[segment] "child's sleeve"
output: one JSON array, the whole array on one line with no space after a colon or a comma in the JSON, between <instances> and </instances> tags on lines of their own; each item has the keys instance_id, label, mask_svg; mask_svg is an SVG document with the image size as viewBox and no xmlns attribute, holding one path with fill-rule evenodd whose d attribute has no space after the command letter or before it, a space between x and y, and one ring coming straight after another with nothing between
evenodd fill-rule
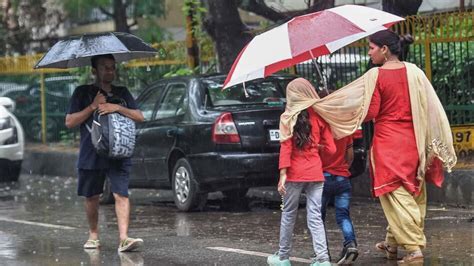
<instances>
[{"instance_id":1,"label":"child's sleeve","mask_svg":"<svg viewBox=\"0 0 474 266\"><path fill-rule=\"evenodd\" d=\"M293 146L293 142L291 137L283 142L282 141L280 146L279 165L279 169L288 168L291 166L291 155Z\"/></svg>"},{"instance_id":2,"label":"child's sleeve","mask_svg":"<svg viewBox=\"0 0 474 266\"><path fill-rule=\"evenodd\" d=\"M337 149L329 126L322 118L318 117L319 122L320 126L320 135L321 133L320 140L320 145L322 145L323 152L326 154L331 155L335 154Z\"/></svg>"},{"instance_id":3,"label":"child's sleeve","mask_svg":"<svg viewBox=\"0 0 474 266\"><path fill-rule=\"evenodd\" d=\"M347 137L347 141L346 150L347 150L353 147L353 137L352 135Z\"/></svg>"}]
</instances>

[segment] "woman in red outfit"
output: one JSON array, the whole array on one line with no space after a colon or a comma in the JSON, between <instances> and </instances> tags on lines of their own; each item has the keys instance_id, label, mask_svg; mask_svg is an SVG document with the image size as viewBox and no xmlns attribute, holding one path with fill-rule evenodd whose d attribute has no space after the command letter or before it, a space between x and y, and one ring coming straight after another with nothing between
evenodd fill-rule
<instances>
[{"instance_id":1,"label":"woman in red outfit","mask_svg":"<svg viewBox=\"0 0 474 266\"><path fill-rule=\"evenodd\" d=\"M450 125L443 107L433 87L422 70L413 64L398 60L402 50L401 43L405 42L394 32L387 30L378 32L369 37L370 47L369 54L374 64L382 66L370 69L361 77L322 99L313 100L310 106L330 125L333 136L338 139L351 135L361 124L364 120L375 120L375 133L370 156L374 195L379 197L389 225L385 241L377 244L376 248L382 251L391 259L397 259L397 247L402 247L409 252L400 262L405 263L423 263L423 255L421 251L425 247L424 220L426 209L426 200L425 181L441 186L444 177L442 167L450 172L457 162Z\"/></svg>"},{"instance_id":2,"label":"woman in red outfit","mask_svg":"<svg viewBox=\"0 0 474 266\"><path fill-rule=\"evenodd\" d=\"M423 263L423 255L421 250L425 247L426 241L423 230L426 211L426 193L424 180L417 179L417 172L419 164L419 154L415 135L412 112L412 104L421 105L422 103L411 100L407 71L404 62L400 61L400 56L405 43L411 43L412 39L405 39L389 29L375 33L369 37L369 55L373 63L380 66L375 87L365 121L374 120L374 136L370 153L371 171L374 195L380 199L388 224L385 241L378 243L375 248L385 253L388 259L397 259L397 247L402 247L409 253L398 263ZM442 171L436 171L435 175L442 175ZM439 165L439 160L434 162Z\"/></svg>"}]
</instances>

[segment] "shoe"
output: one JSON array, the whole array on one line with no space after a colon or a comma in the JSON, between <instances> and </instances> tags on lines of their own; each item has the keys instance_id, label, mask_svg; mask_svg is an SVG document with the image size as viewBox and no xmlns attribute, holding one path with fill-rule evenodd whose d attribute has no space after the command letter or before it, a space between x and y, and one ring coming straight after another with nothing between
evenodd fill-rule
<instances>
[{"instance_id":1,"label":"shoe","mask_svg":"<svg viewBox=\"0 0 474 266\"><path fill-rule=\"evenodd\" d=\"M309 265L312 266L331 266L331 263L328 261L321 262L315 261Z\"/></svg>"},{"instance_id":2,"label":"shoe","mask_svg":"<svg viewBox=\"0 0 474 266\"><path fill-rule=\"evenodd\" d=\"M380 251L385 253L387 259L392 260L396 260L397 258L397 252L398 250L396 246L394 247L390 246L383 241L376 244L376 249Z\"/></svg>"},{"instance_id":3,"label":"shoe","mask_svg":"<svg viewBox=\"0 0 474 266\"><path fill-rule=\"evenodd\" d=\"M97 238L97 240L92 239L88 239L84 245L83 246L84 249L96 249L100 247L100 242Z\"/></svg>"},{"instance_id":4,"label":"shoe","mask_svg":"<svg viewBox=\"0 0 474 266\"><path fill-rule=\"evenodd\" d=\"M118 250L120 252L127 252L132 251L137 249L143 245L143 240L139 238L128 238L126 239L121 241Z\"/></svg>"},{"instance_id":5,"label":"shoe","mask_svg":"<svg viewBox=\"0 0 474 266\"><path fill-rule=\"evenodd\" d=\"M316 253L313 252L313 253L310 257L309 259L314 262L315 262L317 257ZM331 261L332 259L330 253L329 255L328 253L329 259L327 260ZM329 249L328 252L329 253Z\"/></svg>"},{"instance_id":6,"label":"shoe","mask_svg":"<svg viewBox=\"0 0 474 266\"><path fill-rule=\"evenodd\" d=\"M345 246L344 247L337 262L338 265L345 264L351 264L357 259L358 255L358 250L355 243L353 241Z\"/></svg>"},{"instance_id":7,"label":"shoe","mask_svg":"<svg viewBox=\"0 0 474 266\"><path fill-rule=\"evenodd\" d=\"M277 252L276 254L272 255L267 258L267 261L268 265L273 266L291 266L291 261L290 263L289 259L281 260Z\"/></svg>"},{"instance_id":8,"label":"shoe","mask_svg":"<svg viewBox=\"0 0 474 266\"><path fill-rule=\"evenodd\" d=\"M398 265L423 265L424 261L424 257L421 251L416 251L408 254L398 261L397 262Z\"/></svg>"}]
</instances>

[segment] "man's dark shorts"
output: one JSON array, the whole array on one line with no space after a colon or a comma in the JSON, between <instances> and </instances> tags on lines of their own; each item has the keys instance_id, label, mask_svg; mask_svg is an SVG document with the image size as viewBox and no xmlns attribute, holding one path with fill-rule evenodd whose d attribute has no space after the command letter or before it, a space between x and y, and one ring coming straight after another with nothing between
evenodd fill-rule
<instances>
[{"instance_id":1,"label":"man's dark shorts","mask_svg":"<svg viewBox=\"0 0 474 266\"><path fill-rule=\"evenodd\" d=\"M102 194L105 180L106 176L109 180L111 188L111 192L118 194L122 196L128 197L128 190L129 180L131 165L129 160L109 160L109 169L94 170L82 169L78 169L78 173L79 177L78 182L78 196L90 197Z\"/></svg>"}]
</instances>

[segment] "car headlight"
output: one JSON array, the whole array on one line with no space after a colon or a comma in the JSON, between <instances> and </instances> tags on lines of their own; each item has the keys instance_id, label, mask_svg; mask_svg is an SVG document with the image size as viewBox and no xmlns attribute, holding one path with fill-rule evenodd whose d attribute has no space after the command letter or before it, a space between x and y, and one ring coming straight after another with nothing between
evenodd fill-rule
<instances>
[{"instance_id":1,"label":"car headlight","mask_svg":"<svg viewBox=\"0 0 474 266\"><path fill-rule=\"evenodd\" d=\"M9 117L5 118L0 118L0 130L11 128L13 124L12 119Z\"/></svg>"}]
</instances>

